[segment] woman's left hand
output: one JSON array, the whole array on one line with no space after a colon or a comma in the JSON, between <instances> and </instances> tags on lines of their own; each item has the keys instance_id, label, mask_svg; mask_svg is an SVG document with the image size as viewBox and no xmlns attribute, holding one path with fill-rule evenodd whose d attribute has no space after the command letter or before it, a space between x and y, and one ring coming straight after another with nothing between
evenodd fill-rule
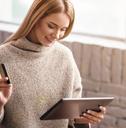
<instances>
[{"instance_id":1,"label":"woman's left hand","mask_svg":"<svg viewBox=\"0 0 126 128\"><path fill-rule=\"evenodd\" d=\"M106 113L106 108L102 106L98 107L100 108L100 112L96 112L96 111L89 110L85 113L83 113L81 117L77 118L75 118L75 123L80 124L85 124L89 123L94 124L100 123L103 118L104 118L104 114Z\"/></svg>"}]
</instances>

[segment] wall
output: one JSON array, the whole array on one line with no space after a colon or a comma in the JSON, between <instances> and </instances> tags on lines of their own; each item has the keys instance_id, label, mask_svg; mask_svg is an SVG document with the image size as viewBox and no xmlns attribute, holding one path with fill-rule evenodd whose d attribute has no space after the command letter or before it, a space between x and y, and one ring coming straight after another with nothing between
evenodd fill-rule
<instances>
[{"instance_id":1,"label":"wall","mask_svg":"<svg viewBox=\"0 0 126 128\"><path fill-rule=\"evenodd\" d=\"M4 43L3 42L9 35L11 35L11 32L0 31L0 43Z\"/></svg>"},{"instance_id":2,"label":"wall","mask_svg":"<svg viewBox=\"0 0 126 128\"><path fill-rule=\"evenodd\" d=\"M94 96L94 97L99 96L114 96L115 98L111 105L108 106L107 113L104 120L103 120L97 128L125 128L126 124L126 50L122 49L103 47L105 46L94 45L90 45L83 43L76 42L68 43L63 43L68 46L73 52L76 61L81 73L84 91L83 89L83 96L89 97Z\"/></svg>"},{"instance_id":3,"label":"wall","mask_svg":"<svg viewBox=\"0 0 126 128\"><path fill-rule=\"evenodd\" d=\"M93 97L106 96L114 96L115 100L107 107L107 114L105 115L105 119L98 125L93 125L93 127L98 128L125 128L126 124L126 51L125 49L113 48L97 45L90 45L83 42L84 43L76 42L64 42L66 41L62 42L62 43L71 49L73 53L79 69L82 77L83 89L83 97L90 97L95 96ZM0 42L4 40L10 33L1 32L0 35Z\"/></svg>"}]
</instances>

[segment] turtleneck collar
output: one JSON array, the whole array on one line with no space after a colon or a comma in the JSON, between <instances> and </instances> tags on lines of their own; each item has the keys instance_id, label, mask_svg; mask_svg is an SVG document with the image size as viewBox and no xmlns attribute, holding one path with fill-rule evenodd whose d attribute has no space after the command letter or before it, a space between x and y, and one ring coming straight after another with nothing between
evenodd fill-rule
<instances>
[{"instance_id":1,"label":"turtleneck collar","mask_svg":"<svg viewBox=\"0 0 126 128\"><path fill-rule=\"evenodd\" d=\"M12 42L11 45L12 45L22 50L32 52L45 52L49 50L50 48L51 50L53 46L49 47L44 46L40 44L34 43L28 40L27 38L23 37L17 40Z\"/></svg>"}]
</instances>

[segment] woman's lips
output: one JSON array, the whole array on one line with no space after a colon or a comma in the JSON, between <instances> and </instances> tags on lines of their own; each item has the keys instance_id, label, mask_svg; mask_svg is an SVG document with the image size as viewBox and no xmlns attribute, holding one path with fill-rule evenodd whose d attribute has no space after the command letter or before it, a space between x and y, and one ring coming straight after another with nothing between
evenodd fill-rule
<instances>
[{"instance_id":1,"label":"woman's lips","mask_svg":"<svg viewBox=\"0 0 126 128\"><path fill-rule=\"evenodd\" d=\"M54 40L56 39L52 40L46 37L46 41L47 39L48 43L52 43L53 42L57 40Z\"/></svg>"}]
</instances>

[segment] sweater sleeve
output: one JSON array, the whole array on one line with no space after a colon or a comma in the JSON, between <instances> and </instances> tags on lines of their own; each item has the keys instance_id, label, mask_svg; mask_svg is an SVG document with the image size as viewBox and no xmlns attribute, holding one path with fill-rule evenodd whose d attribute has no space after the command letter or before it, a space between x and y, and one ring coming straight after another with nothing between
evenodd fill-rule
<instances>
[{"instance_id":1,"label":"sweater sleeve","mask_svg":"<svg viewBox=\"0 0 126 128\"><path fill-rule=\"evenodd\" d=\"M4 116L4 108L3 108L0 114L0 123L2 123Z\"/></svg>"},{"instance_id":2,"label":"sweater sleeve","mask_svg":"<svg viewBox=\"0 0 126 128\"><path fill-rule=\"evenodd\" d=\"M77 128L91 128L90 124L74 124L74 127Z\"/></svg>"},{"instance_id":3,"label":"sweater sleeve","mask_svg":"<svg viewBox=\"0 0 126 128\"><path fill-rule=\"evenodd\" d=\"M82 86L80 73L75 61L73 57L73 88L72 97L75 98L80 98L82 95Z\"/></svg>"},{"instance_id":4,"label":"sweater sleeve","mask_svg":"<svg viewBox=\"0 0 126 128\"><path fill-rule=\"evenodd\" d=\"M73 70L74 72L72 73L74 73L73 77L74 75L73 90L72 97L74 98L78 98L82 96L82 86L80 73L78 68L74 59L73 60L73 68L74 66ZM75 123L71 120L69 120L69 124L68 128L91 128L90 124L77 124Z\"/></svg>"}]
</instances>

